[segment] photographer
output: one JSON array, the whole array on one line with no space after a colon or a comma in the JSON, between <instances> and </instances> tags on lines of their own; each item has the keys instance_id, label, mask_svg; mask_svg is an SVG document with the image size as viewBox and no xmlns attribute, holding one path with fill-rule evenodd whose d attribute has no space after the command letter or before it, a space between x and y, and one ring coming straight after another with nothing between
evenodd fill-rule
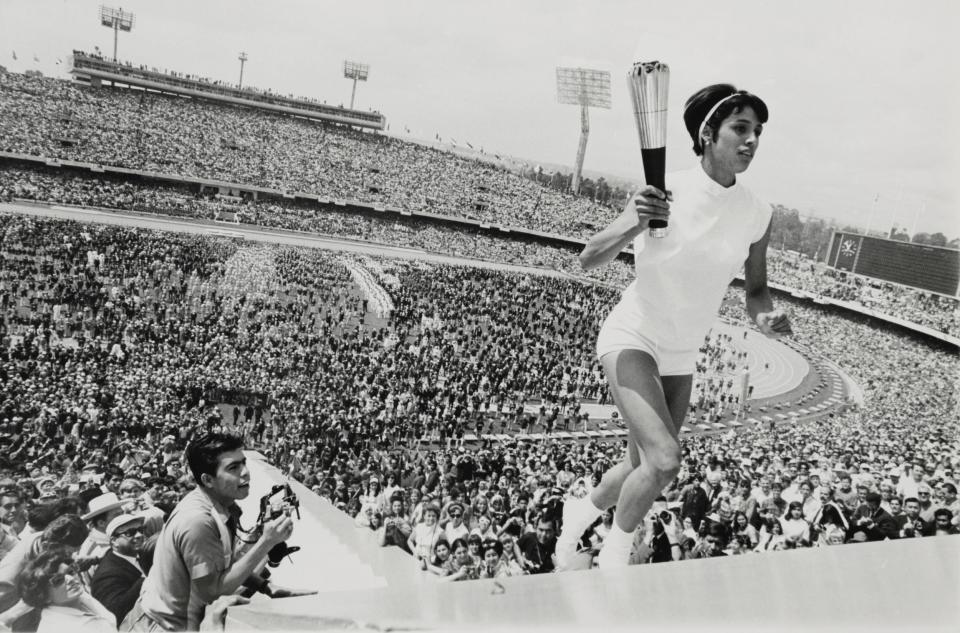
<instances>
[{"instance_id":1,"label":"photographer","mask_svg":"<svg viewBox=\"0 0 960 633\"><path fill-rule=\"evenodd\" d=\"M254 532L255 542L244 552L236 551L240 509L235 503L249 495L249 476L241 438L221 433L206 433L194 438L186 448L187 462L198 486L180 501L165 524L157 539L153 563L137 602L120 627L124 631L169 630L197 630L204 614L204 608L218 598L236 592L243 583L273 597L294 595L289 590L272 589L263 579L254 573L273 547L289 538L293 530L292 520L286 514L266 522Z\"/></svg>"},{"instance_id":2,"label":"photographer","mask_svg":"<svg viewBox=\"0 0 960 633\"><path fill-rule=\"evenodd\" d=\"M869 491L865 496L865 503L859 508L852 522L854 526L851 528L854 533L859 531L864 533L867 541L878 541L886 539L898 539L897 521L888 513L880 507L882 499L879 493Z\"/></svg>"},{"instance_id":3,"label":"photographer","mask_svg":"<svg viewBox=\"0 0 960 633\"><path fill-rule=\"evenodd\" d=\"M394 545L411 554L407 542L412 532L412 528L405 518L403 492L396 492L391 499L390 513L386 515L383 525L378 534L380 546Z\"/></svg>"},{"instance_id":4,"label":"photographer","mask_svg":"<svg viewBox=\"0 0 960 633\"><path fill-rule=\"evenodd\" d=\"M932 535L933 531L931 524L923 520L921 516L921 507L919 499L915 497L910 497L904 500L904 514L894 517L899 529L898 534L900 538L912 538Z\"/></svg>"}]
</instances>

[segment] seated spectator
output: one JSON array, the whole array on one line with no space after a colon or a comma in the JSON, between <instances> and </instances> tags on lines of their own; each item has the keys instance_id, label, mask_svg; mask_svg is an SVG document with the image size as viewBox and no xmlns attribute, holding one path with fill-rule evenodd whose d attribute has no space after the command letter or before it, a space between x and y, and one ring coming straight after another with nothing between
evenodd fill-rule
<instances>
[{"instance_id":1,"label":"seated spectator","mask_svg":"<svg viewBox=\"0 0 960 633\"><path fill-rule=\"evenodd\" d=\"M37 633L60 633L64 631L96 631L106 633L115 633L117 625L114 614L88 593L82 583L70 550L61 548L49 548L27 563L18 578L18 589L26 604L40 611Z\"/></svg>"},{"instance_id":2,"label":"seated spectator","mask_svg":"<svg viewBox=\"0 0 960 633\"><path fill-rule=\"evenodd\" d=\"M960 534L960 530L957 526L953 525L953 514L948 508L938 508L934 514L933 536L954 535Z\"/></svg>"},{"instance_id":3,"label":"seated spectator","mask_svg":"<svg viewBox=\"0 0 960 633\"><path fill-rule=\"evenodd\" d=\"M408 540L412 535L413 530L406 518L405 514L402 492L398 492L392 499L390 512L384 517L383 525L379 533L381 547L392 545L400 548L407 553L411 553L408 544Z\"/></svg>"},{"instance_id":4,"label":"seated spectator","mask_svg":"<svg viewBox=\"0 0 960 633\"><path fill-rule=\"evenodd\" d=\"M431 562L434 556L436 545L441 539L445 540L444 533L438 522L440 511L438 507L432 503L423 508L423 522L415 525L409 534L407 543L408 548L419 561L424 564Z\"/></svg>"},{"instance_id":5,"label":"seated spectator","mask_svg":"<svg viewBox=\"0 0 960 633\"><path fill-rule=\"evenodd\" d=\"M783 531L783 526L779 519L768 518L760 530L758 544L754 551L760 552L775 551L788 549L788 544L787 539Z\"/></svg>"},{"instance_id":6,"label":"seated spectator","mask_svg":"<svg viewBox=\"0 0 960 633\"><path fill-rule=\"evenodd\" d=\"M68 551L71 555L76 553L87 537L88 529L80 517L72 514L66 514L53 519L42 531L33 537L22 540L0 563L0 622L9 626L32 626L24 622L30 618L30 613L34 611L31 606L21 601L22 596L17 579L27 564L49 548L58 548Z\"/></svg>"},{"instance_id":7,"label":"seated spectator","mask_svg":"<svg viewBox=\"0 0 960 633\"><path fill-rule=\"evenodd\" d=\"M77 554L79 558L95 560L101 559L110 549L110 540L105 530L112 520L123 514L122 504L116 494L109 492L91 499L88 505L89 511L81 517L88 524L89 534ZM83 579L88 587L97 564L93 564L87 571L83 572Z\"/></svg>"},{"instance_id":8,"label":"seated spectator","mask_svg":"<svg viewBox=\"0 0 960 633\"><path fill-rule=\"evenodd\" d=\"M933 531L933 525L929 523L922 518L920 509L921 507L920 501L915 497L911 497L904 500L904 513L900 516L894 519L896 527L898 527L897 534L900 538L911 538L927 536L931 535Z\"/></svg>"},{"instance_id":9,"label":"seated spectator","mask_svg":"<svg viewBox=\"0 0 960 633\"><path fill-rule=\"evenodd\" d=\"M97 567L91 582L91 595L95 598L115 616L118 627L137 600L145 575L138 560L140 549L143 544L143 518L135 515L125 514L112 519L105 529L110 542L110 548Z\"/></svg>"},{"instance_id":10,"label":"seated spectator","mask_svg":"<svg viewBox=\"0 0 960 633\"><path fill-rule=\"evenodd\" d=\"M865 536L867 541L875 541L898 538L898 528L896 520L879 506L883 500L879 493L873 492L867 492L864 498L865 502L858 510L852 521L854 531L861 531Z\"/></svg>"},{"instance_id":11,"label":"seated spectator","mask_svg":"<svg viewBox=\"0 0 960 633\"><path fill-rule=\"evenodd\" d=\"M450 574L452 569L451 554L451 549L450 544L442 538L435 544L433 557L429 561L421 559L421 565L423 569L440 576L446 576Z\"/></svg>"},{"instance_id":12,"label":"seated spectator","mask_svg":"<svg viewBox=\"0 0 960 633\"><path fill-rule=\"evenodd\" d=\"M537 524L536 531L522 535L517 542L525 569L532 574L547 573L553 571L555 564L554 554L556 543L554 524L550 519L540 519Z\"/></svg>"},{"instance_id":13,"label":"seated spectator","mask_svg":"<svg viewBox=\"0 0 960 633\"><path fill-rule=\"evenodd\" d=\"M446 581L451 581L472 580L479 577L479 566L473 557L470 553L468 543L463 539L458 539L451 545L452 553L450 557L444 565L445 569L449 572L442 578Z\"/></svg>"}]
</instances>

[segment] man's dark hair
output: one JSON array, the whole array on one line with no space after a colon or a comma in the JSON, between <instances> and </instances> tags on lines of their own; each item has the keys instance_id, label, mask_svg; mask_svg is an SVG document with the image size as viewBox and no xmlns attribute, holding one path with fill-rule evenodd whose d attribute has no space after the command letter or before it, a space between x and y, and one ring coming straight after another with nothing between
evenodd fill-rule
<instances>
[{"instance_id":1,"label":"man's dark hair","mask_svg":"<svg viewBox=\"0 0 960 633\"><path fill-rule=\"evenodd\" d=\"M80 547L89 534L89 530L85 523L76 514L65 514L54 519L47 525L43 532L42 539L45 544L58 544L76 547Z\"/></svg>"},{"instance_id":2,"label":"man's dark hair","mask_svg":"<svg viewBox=\"0 0 960 633\"><path fill-rule=\"evenodd\" d=\"M685 126L693 142L693 150L697 156L703 155L703 149L701 140L698 136L700 126L710 110L720 101L732 95L737 95L728 99L715 110L705 124L710 127L713 142L717 140L717 132L722 121L732 114L741 112L744 108L749 107L753 109L762 124L768 120L768 110L766 105L760 98L745 91L737 90L732 84L715 84L706 87L697 92L688 99L684 107L683 115Z\"/></svg>"},{"instance_id":3,"label":"man's dark hair","mask_svg":"<svg viewBox=\"0 0 960 633\"><path fill-rule=\"evenodd\" d=\"M953 517L953 514L951 510L947 508L938 508L934 513L934 518L945 517L947 521L951 521Z\"/></svg>"},{"instance_id":4,"label":"man's dark hair","mask_svg":"<svg viewBox=\"0 0 960 633\"><path fill-rule=\"evenodd\" d=\"M43 504L39 504L30 508L27 514L27 521L32 530L39 532L43 531L57 515L53 506Z\"/></svg>"},{"instance_id":5,"label":"man's dark hair","mask_svg":"<svg viewBox=\"0 0 960 633\"><path fill-rule=\"evenodd\" d=\"M198 435L187 445L186 452L188 466L196 482L200 485L202 474L216 475L220 456L224 453L244 448L244 443L241 437L232 434L211 432Z\"/></svg>"},{"instance_id":6,"label":"man's dark hair","mask_svg":"<svg viewBox=\"0 0 960 633\"><path fill-rule=\"evenodd\" d=\"M69 496L60 499L53 504L52 505L56 516L61 516L67 514L75 514L79 515L83 513L86 505L79 497L73 496Z\"/></svg>"}]
</instances>

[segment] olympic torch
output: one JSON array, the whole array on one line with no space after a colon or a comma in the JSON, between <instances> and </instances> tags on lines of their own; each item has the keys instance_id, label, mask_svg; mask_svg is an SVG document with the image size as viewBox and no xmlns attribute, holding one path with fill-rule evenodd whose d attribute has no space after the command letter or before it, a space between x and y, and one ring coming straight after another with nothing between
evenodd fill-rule
<instances>
[{"instance_id":1,"label":"olympic torch","mask_svg":"<svg viewBox=\"0 0 960 633\"><path fill-rule=\"evenodd\" d=\"M667 128L667 112L669 77L669 66L658 61L651 62L635 62L628 74L628 90L630 94L641 147L643 167L646 183L665 192L665 151ZM666 237L667 232L667 221L663 219L651 219L649 223L649 235L654 238Z\"/></svg>"}]
</instances>

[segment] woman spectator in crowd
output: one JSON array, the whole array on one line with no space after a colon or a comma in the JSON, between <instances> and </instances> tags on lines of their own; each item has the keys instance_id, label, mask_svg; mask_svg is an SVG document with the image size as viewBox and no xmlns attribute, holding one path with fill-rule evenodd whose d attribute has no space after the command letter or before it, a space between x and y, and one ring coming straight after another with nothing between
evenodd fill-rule
<instances>
[{"instance_id":1,"label":"woman spectator in crowd","mask_svg":"<svg viewBox=\"0 0 960 633\"><path fill-rule=\"evenodd\" d=\"M507 562L503 556L503 546L498 540L489 540L484 542L482 552L483 557L478 576L480 578L500 578L520 575L524 575L518 564Z\"/></svg>"},{"instance_id":2,"label":"woman spectator in crowd","mask_svg":"<svg viewBox=\"0 0 960 633\"><path fill-rule=\"evenodd\" d=\"M58 547L46 550L26 564L18 579L19 589L25 603L40 610L38 633L60 633L66 631L90 631L106 633L116 633L116 618L110 611L88 593L82 583L70 550Z\"/></svg>"},{"instance_id":3,"label":"woman spectator in crowd","mask_svg":"<svg viewBox=\"0 0 960 633\"><path fill-rule=\"evenodd\" d=\"M508 530L502 530L496 539L501 543L502 549L502 561L514 571L514 575L521 575L525 573L522 563L522 554L518 545L516 537Z\"/></svg>"},{"instance_id":4,"label":"woman spectator in crowd","mask_svg":"<svg viewBox=\"0 0 960 633\"><path fill-rule=\"evenodd\" d=\"M758 544L754 551L760 552L777 551L787 549L787 541L783 529L783 525L779 519L772 518L767 520L762 527L760 531Z\"/></svg>"},{"instance_id":5,"label":"woman spectator in crowd","mask_svg":"<svg viewBox=\"0 0 960 633\"><path fill-rule=\"evenodd\" d=\"M368 506L383 510L386 500L384 496L379 477L375 475L371 475L360 497L361 505Z\"/></svg>"},{"instance_id":6,"label":"woman spectator in crowd","mask_svg":"<svg viewBox=\"0 0 960 633\"><path fill-rule=\"evenodd\" d=\"M474 499L471 505L469 516L468 526L472 532L480 526L480 518L486 516L489 520L489 502L487 498L484 494L478 494Z\"/></svg>"},{"instance_id":7,"label":"woman spectator in crowd","mask_svg":"<svg viewBox=\"0 0 960 633\"><path fill-rule=\"evenodd\" d=\"M408 553L412 552L408 543L413 531L406 518L402 491L397 491L391 501L391 507L388 515L384 518L383 525L378 533L380 545L385 546L394 545Z\"/></svg>"},{"instance_id":8,"label":"woman spectator in crowd","mask_svg":"<svg viewBox=\"0 0 960 633\"><path fill-rule=\"evenodd\" d=\"M477 526L471 531L470 536L477 536L483 541L496 538L496 531L488 514L481 514L477 520Z\"/></svg>"},{"instance_id":9,"label":"woman spectator in crowd","mask_svg":"<svg viewBox=\"0 0 960 633\"><path fill-rule=\"evenodd\" d=\"M732 534L734 537L742 535L746 537L749 542L750 549L755 548L759 542L759 535L756 529L750 523L746 514L741 511L736 511L733 517L732 526Z\"/></svg>"},{"instance_id":10,"label":"woman spectator in crowd","mask_svg":"<svg viewBox=\"0 0 960 633\"><path fill-rule=\"evenodd\" d=\"M447 511L449 519L444 527L444 536L451 544L455 542L459 539L465 539L469 534L469 530L463 522L464 516L464 507L462 503L458 502L453 502L447 506Z\"/></svg>"},{"instance_id":11,"label":"woman spectator in crowd","mask_svg":"<svg viewBox=\"0 0 960 633\"><path fill-rule=\"evenodd\" d=\"M482 539L477 535L470 534L466 539L469 553L473 559L475 564L479 565L482 560Z\"/></svg>"},{"instance_id":12,"label":"woman spectator in crowd","mask_svg":"<svg viewBox=\"0 0 960 633\"><path fill-rule=\"evenodd\" d=\"M407 520L411 525L415 525L421 522L422 518L424 506L421 489L413 487L409 491L407 506L408 510Z\"/></svg>"},{"instance_id":13,"label":"woman spectator in crowd","mask_svg":"<svg viewBox=\"0 0 960 633\"><path fill-rule=\"evenodd\" d=\"M803 506L801 502L797 501L789 502L787 513L780 521L781 522L785 539L792 547L805 547L810 545L810 524L803 516Z\"/></svg>"},{"instance_id":14,"label":"woman spectator in crowd","mask_svg":"<svg viewBox=\"0 0 960 633\"><path fill-rule=\"evenodd\" d=\"M451 573L451 546L445 539L441 538L435 545L433 554L430 560L421 559L421 568L434 574L440 576L445 576Z\"/></svg>"},{"instance_id":15,"label":"woman spectator in crowd","mask_svg":"<svg viewBox=\"0 0 960 633\"><path fill-rule=\"evenodd\" d=\"M386 503L388 506L395 493L402 490L398 483L394 472L388 472L385 477L386 482L382 492L381 503Z\"/></svg>"},{"instance_id":16,"label":"woman spectator in crowd","mask_svg":"<svg viewBox=\"0 0 960 633\"><path fill-rule=\"evenodd\" d=\"M696 543L699 539L699 534L693 525L693 521L691 517L685 517L682 522L682 526L681 537L684 538L691 539Z\"/></svg>"},{"instance_id":17,"label":"woman spectator in crowd","mask_svg":"<svg viewBox=\"0 0 960 633\"><path fill-rule=\"evenodd\" d=\"M432 560L436 545L441 539L449 543L445 538L443 529L439 525L440 510L436 505L431 504L424 507L423 512L423 522L415 525L408 538L408 547L417 559L428 562Z\"/></svg>"},{"instance_id":18,"label":"woman spectator in crowd","mask_svg":"<svg viewBox=\"0 0 960 633\"><path fill-rule=\"evenodd\" d=\"M444 566L449 572L444 576L444 580L449 581L472 580L478 578L479 570L479 565L471 554L467 541L461 538L453 542L451 547L452 553Z\"/></svg>"}]
</instances>

